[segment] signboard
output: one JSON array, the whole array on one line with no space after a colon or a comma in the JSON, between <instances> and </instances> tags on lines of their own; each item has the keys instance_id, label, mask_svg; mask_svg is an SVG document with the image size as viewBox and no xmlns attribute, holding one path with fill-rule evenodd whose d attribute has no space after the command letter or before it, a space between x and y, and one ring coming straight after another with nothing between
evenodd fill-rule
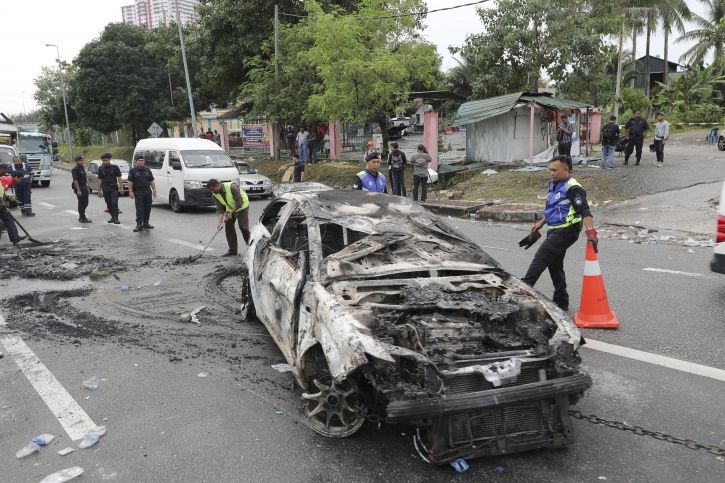
<instances>
[{"instance_id":1,"label":"signboard","mask_svg":"<svg viewBox=\"0 0 725 483\"><path fill-rule=\"evenodd\" d=\"M268 127L266 124L244 124L242 127L243 147L245 152L260 152L269 153L270 147L270 143Z\"/></svg>"},{"instance_id":2,"label":"signboard","mask_svg":"<svg viewBox=\"0 0 725 483\"><path fill-rule=\"evenodd\" d=\"M155 138L159 137L159 136L163 131L163 129L155 122L151 124L147 130L148 133Z\"/></svg>"}]
</instances>

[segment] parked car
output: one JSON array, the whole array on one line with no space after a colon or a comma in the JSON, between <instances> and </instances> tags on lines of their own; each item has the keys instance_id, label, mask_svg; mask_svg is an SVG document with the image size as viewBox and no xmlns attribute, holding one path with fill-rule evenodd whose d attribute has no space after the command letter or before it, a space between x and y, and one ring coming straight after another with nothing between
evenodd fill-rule
<instances>
[{"instance_id":1,"label":"parked car","mask_svg":"<svg viewBox=\"0 0 725 483\"><path fill-rule=\"evenodd\" d=\"M89 192L92 193L94 189L97 189L98 177L98 170L102 163L100 159L90 161L87 167L87 181ZM128 161L119 159L112 159L111 164L118 166L122 174L122 178L124 194L128 196L128 174L130 170L130 164Z\"/></svg>"},{"instance_id":2,"label":"parked car","mask_svg":"<svg viewBox=\"0 0 725 483\"><path fill-rule=\"evenodd\" d=\"M269 203L253 231L243 263L241 316L248 321L256 313L287 361L302 392L303 421L316 433L330 437L346 437L355 433L368 421L410 425L418 453L426 460L440 465L461 458L512 453L542 447L562 447L572 443L572 428L568 410L591 385L591 378L579 369L580 334L570 317L552 302L504 270L475 243L412 200L390 195L346 189L287 192Z\"/></svg>"},{"instance_id":3,"label":"parked car","mask_svg":"<svg viewBox=\"0 0 725 483\"><path fill-rule=\"evenodd\" d=\"M716 245L714 249L714 255L711 264L711 271L725 274L725 183L724 181L721 193L717 217L716 234Z\"/></svg>"},{"instance_id":4,"label":"parked car","mask_svg":"<svg viewBox=\"0 0 725 483\"><path fill-rule=\"evenodd\" d=\"M13 159L17 154L17 150L13 146L2 144L0 144L0 164L6 165L8 166L13 164Z\"/></svg>"},{"instance_id":5,"label":"parked car","mask_svg":"<svg viewBox=\"0 0 725 483\"><path fill-rule=\"evenodd\" d=\"M232 147L243 147L243 135L242 131L230 131L228 137L229 135L229 146Z\"/></svg>"},{"instance_id":6,"label":"parked car","mask_svg":"<svg viewBox=\"0 0 725 483\"><path fill-rule=\"evenodd\" d=\"M249 165L245 162L237 160L233 160L233 162L239 172L239 182L240 188L244 190L249 196L253 196L268 197L272 195L272 182L268 177L258 174L257 170Z\"/></svg>"}]
</instances>

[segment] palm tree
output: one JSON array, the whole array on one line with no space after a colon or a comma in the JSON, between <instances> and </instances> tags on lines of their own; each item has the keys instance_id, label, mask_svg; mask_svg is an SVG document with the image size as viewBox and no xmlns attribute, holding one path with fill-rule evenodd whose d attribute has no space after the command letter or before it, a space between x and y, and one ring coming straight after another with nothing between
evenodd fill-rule
<instances>
[{"instance_id":1,"label":"palm tree","mask_svg":"<svg viewBox=\"0 0 725 483\"><path fill-rule=\"evenodd\" d=\"M664 0L657 10L658 16L660 20L664 34L664 73L663 84L667 86L669 82L668 75L668 63L669 35L672 30L675 29L682 34L685 32L685 20L690 20L692 15L685 0Z\"/></svg>"},{"instance_id":2,"label":"palm tree","mask_svg":"<svg viewBox=\"0 0 725 483\"><path fill-rule=\"evenodd\" d=\"M725 0L700 0L706 7L705 17L692 13L692 21L699 28L685 33L677 39L677 42L695 42L695 44L680 57L680 61L685 61L692 65L702 64L711 51L714 53L714 63L721 64L725 62L724 58L725 50Z\"/></svg>"}]
</instances>

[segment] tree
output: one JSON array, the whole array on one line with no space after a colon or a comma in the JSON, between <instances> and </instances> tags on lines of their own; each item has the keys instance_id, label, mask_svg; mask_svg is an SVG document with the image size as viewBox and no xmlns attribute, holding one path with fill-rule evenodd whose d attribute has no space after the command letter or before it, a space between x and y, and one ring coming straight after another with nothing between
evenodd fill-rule
<instances>
[{"instance_id":1,"label":"tree","mask_svg":"<svg viewBox=\"0 0 725 483\"><path fill-rule=\"evenodd\" d=\"M710 53L714 54L713 63L722 66L725 61L725 0L700 0L707 7L705 17L693 13L691 19L698 28L687 32L678 38L676 42L694 42L696 43L681 56L679 60L688 62L692 65L703 64Z\"/></svg>"},{"instance_id":2,"label":"tree","mask_svg":"<svg viewBox=\"0 0 725 483\"><path fill-rule=\"evenodd\" d=\"M684 122L704 122L719 121L723 111L717 104L722 103L723 97L721 90L725 83L725 75L718 71L715 65L707 69L695 68L689 69L668 85L660 84L662 88L657 99L659 107L680 114Z\"/></svg>"},{"instance_id":3,"label":"tree","mask_svg":"<svg viewBox=\"0 0 725 483\"><path fill-rule=\"evenodd\" d=\"M48 129L55 125L65 126L65 121L63 101L60 79L61 71L57 69L44 66L41 70L41 74L33 80L36 87L34 97L39 107L39 114L42 124ZM64 64L62 70L63 78L66 88L72 83L76 75L76 68L68 64ZM77 119L77 115L70 104L68 107L69 123L74 123Z\"/></svg>"},{"instance_id":4,"label":"tree","mask_svg":"<svg viewBox=\"0 0 725 483\"><path fill-rule=\"evenodd\" d=\"M168 78L163 60L156 57L148 48L149 31L141 27L122 24L108 24L99 38L90 42L83 47L74 62L77 72L70 88L72 103L82 125L107 133L126 125L133 129L134 141L143 136L149 124L168 118L170 113L168 97L163 93L168 92Z\"/></svg>"},{"instance_id":5,"label":"tree","mask_svg":"<svg viewBox=\"0 0 725 483\"><path fill-rule=\"evenodd\" d=\"M673 29L681 33L685 33L685 26L684 21L690 19L692 14L685 0L663 0L658 9L658 14L664 34L664 85L669 84L669 64L669 35Z\"/></svg>"}]
</instances>

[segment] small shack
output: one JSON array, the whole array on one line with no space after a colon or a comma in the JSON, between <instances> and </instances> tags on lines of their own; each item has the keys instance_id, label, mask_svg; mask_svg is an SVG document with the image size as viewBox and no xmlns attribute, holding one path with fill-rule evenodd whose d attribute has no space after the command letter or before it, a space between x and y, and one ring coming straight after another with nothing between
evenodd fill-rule
<instances>
[{"instance_id":1,"label":"small shack","mask_svg":"<svg viewBox=\"0 0 725 483\"><path fill-rule=\"evenodd\" d=\"M575 136L572 147L572 155L579 155L579 141L583 135L586 141L589 135L587 127L588 123L580 126L580 118L589 119L590 105L544 93L519 92L492 98L467 102L460 106L454 125L466 127L466 158L472 161L485 162L510 162L524 160L532 162L537 155L547 157L551 155L556 142L556 127L561 113L568 115L575 128Z\"/></svg>"}]
</instances>

